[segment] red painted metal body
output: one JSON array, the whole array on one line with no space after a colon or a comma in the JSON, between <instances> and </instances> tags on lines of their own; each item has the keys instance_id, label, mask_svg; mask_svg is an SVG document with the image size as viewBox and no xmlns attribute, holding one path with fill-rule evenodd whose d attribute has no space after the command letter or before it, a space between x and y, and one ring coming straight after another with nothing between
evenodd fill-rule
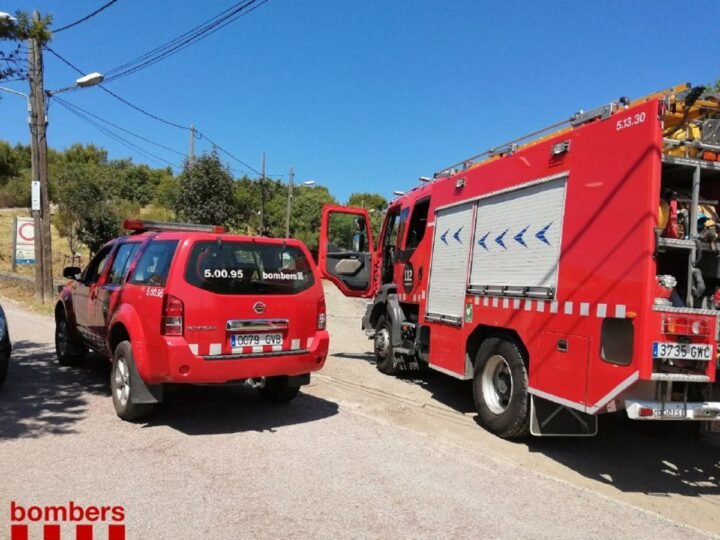
<instances>
[{"instance_id":1,"label":"red painted metal body","mask_svg":"<svg viewBox=\"0 0 720 540\"><path fill-rule=\"evenodd\" d=\"M295 240L261 238L198 232L147 232L113 240L104 249L110 249L108 261L95 283L85 283L83 279L70 281L61 292L55 312L66 314L72 335L103 355L110 357L119 339L126 336L131 343L135 363L142 380L149 384L172 383L222 383L260 377L306 374L323 368L328 352L329 337L325 328L318 329L318 315L324 312L324 297L322 287L310 254L303 243ZM186 280L191 250L199 242L223 243L240 242L261 245L288 246L303 254L306 265L303 269L311 285L299 292L286 294L219 294L199 288ZM149 283L133 283L136 267L150 245L167 241L177 243L164 285ZM231 335L247 332L241 328L230 330L227 323L234 320L253 321L282 320L282 344L232 348ZM164 303L169 295L179 300L183 306L182 335L165 335L161 332ZM128 269L119 283L112 284L110 274L120 247L137 242L138 248L128 262Z\"/></svg>"},{"instance_id":2,"label":"red painted metal body","mask_svg":"<svg viewBox=\"0 0 720 540\"><path fill-rule=\"evenodd\" d=\"M429 329L429 366L460 378L470 378L467 355L472 337L480 331L497 330L512 332L526 348L529 359L529 392L591 414L603 412L619 394L639 382L650 380L653 372L652 342L662 341L662 313L653 309L656 279L656 234L661 184L663 137L660 98L654 97L602 119L598 119L564 130L507 155L496 157L423 184L390 203L380 237L373 277L367 291L371 297L384 285L393 285L402 309L416 315L414 322ZM441 209L556 175L567 175L562 228L556 291L550 298L525 298L473 294L467 289L464 318L457 325L426 318L436 212ZM626 366L604 360L601 353L601 327L605 318L629 319L634 327L632 359ZM426 234L415 248L407 249L408 226L417 203L430 198ZM401 216L407 208L407 220L399 226L391 278L381 276L386 241L393 216ZM711 344L716 355L716 315L692 314L692 319L704 321L712 330L705 336L693 338L693 343ZM704 374L709 382L715 381L716 362L708 361ZM557 153L552 150L557 143L567 144L569 150ZM565 341L568 353L558 354L558 342ZM320 257L320 271L325 271L327 262ZM415 277L409 287L406 277L411 274ZM514 220L520 225L524 216L517 215ZM470 264L467 260L457 260L458 265Z\"/></svg>"}]
</instances>

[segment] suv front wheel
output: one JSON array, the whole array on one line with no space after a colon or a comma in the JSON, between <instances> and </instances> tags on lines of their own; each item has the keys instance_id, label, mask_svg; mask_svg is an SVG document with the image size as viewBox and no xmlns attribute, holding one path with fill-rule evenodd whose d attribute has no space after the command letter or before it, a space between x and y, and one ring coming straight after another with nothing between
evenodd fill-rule
<instances>
[{"instance_id":1,"label":"suv front wheel","mask_svg":"<svg viewBox=\"0 0 720 540\"><path fill-rule=\"evenodd\" d=\"M126 421L136 421L149 416L153 409L153 404L143 404L133 403L133 378L131 372L135 369L131 345L129 341L122 341L115 349L111 373L110 382L113 403L117 416Z\"/></svg>"}]
</instances>

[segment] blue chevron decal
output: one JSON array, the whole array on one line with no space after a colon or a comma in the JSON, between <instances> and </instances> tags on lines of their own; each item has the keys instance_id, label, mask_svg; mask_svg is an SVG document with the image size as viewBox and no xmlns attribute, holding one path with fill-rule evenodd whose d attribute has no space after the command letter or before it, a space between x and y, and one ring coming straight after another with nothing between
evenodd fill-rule
<instances>
[{"instance_id":1,"label":"blue chevron decal","mask_svg":"<svg viewBox=\"0 0 720 540\"><path fill-rule=\"evenodd\" d=\"M445 242L446 246L448 243L446 239L446 237L449 231L449 229L442 234L440 238L444 244Z\"/></svg>"},{"instance_id":2,"label":"blue chevron decal","mask_svg":"<svg viewBox=\"0 0 720 540\"><path fill-rule=\"evenodd\" d=\"M459 236L459 235L463 228L463 226L462 226L454 233L453 237L455 240L461 244L462 244L462 242Z\"/></svg>"},{"instance_id":3,"label":"blue chevron decal","mask_svg":"<svg viewBox=\"0 0 720 540\"><path fill-rule=\"evenodd\" d=\"M498 236L494 241L504 249L508 249L507 248L504 243L503 239L505 235L508 231L510 229L506 229L505 231Z\"/></svg>"},{"instance_id":4,"label":"blue chevron decal","mask_svg":"<svg viewBox=\"0 0 720 540\"><path fill-rule=\"evenodd\" d=\"M477 243L487 251L489 251L486 245L486 240L488 237L490 233L491 232L487 232Z\"/></svg>"},{"instance_id":5,"label":"blue chevron decal","mask_svg":"<svg viewBox=\"0 0 720 540\"><path fill-rule=\"evenodd\" d=\"M535 237L544 243L549 246L550 244L545 235L548 230L552 224L554 222L551 222L538 231L535 235Z\"/></svg>"},{"instance_id":6,"label":"blue chevron decal","mask_svg":"<svg viewBox=\"0 0 720 540\"><path fill-rule=\"evenodd\" d=\"M523 236L529 227L529 224L512 238L520 244L527 248L527 246L523 238Z\"/></svg>"}]
</instances>

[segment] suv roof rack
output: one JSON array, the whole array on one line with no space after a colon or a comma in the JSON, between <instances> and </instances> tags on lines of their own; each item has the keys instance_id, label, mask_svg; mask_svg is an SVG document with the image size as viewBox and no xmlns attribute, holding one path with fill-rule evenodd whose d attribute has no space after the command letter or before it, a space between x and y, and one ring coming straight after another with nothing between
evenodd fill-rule
<instances>
[{"instance_id":1,"label":"suv roof rack","mask_svg":"<svg viewBox=\"0 0 720 540\"><path fill-rule=\"evenodd\" d=\"M227 232L223 226L213 225L194 224L184 223L162 222L137 219L129 219L123 221L123 229L133 231L134 234L150 231L178 231L201 232L207 232L221 234Z\"/></svg>"}]
</instances>

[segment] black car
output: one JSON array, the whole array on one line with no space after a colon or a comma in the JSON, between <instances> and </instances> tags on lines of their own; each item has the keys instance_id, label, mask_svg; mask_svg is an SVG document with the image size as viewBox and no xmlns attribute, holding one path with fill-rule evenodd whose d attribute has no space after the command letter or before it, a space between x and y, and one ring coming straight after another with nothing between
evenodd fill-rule
<instances>
[{"instance_id":1,"label":"black car","mask_svg":"<svg viewBox=\"0 0 720 540\"><path fill-rule=\"evenodd\" d=\"M11 350L11 345L7 320L4 311L0 305L0 385L3 383L7 375Z\"/></svg>"}]
</instances>

